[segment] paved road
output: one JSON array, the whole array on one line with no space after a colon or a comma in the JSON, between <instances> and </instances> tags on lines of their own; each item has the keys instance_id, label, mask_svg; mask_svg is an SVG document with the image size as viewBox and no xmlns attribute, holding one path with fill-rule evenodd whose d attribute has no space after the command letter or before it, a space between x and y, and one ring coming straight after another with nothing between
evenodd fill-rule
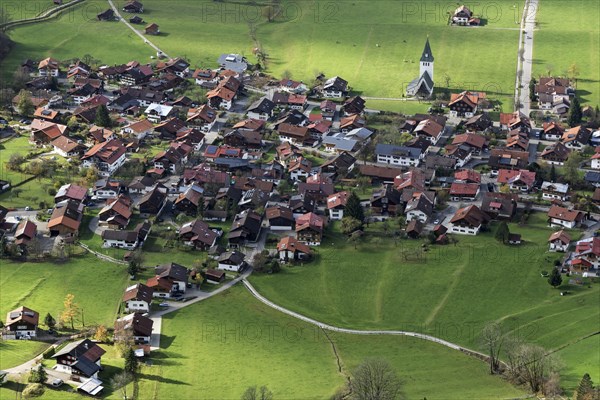
<instances>
[{"instance_id":1,"label":"paved road","mask_svg":"<svg viewBox=\"0 0 600 400\"><path fill-rule=\"evenodd\" d=\"M520 40L519 53L518 53L520 68L522 72L521 79L517 78L517 91L520 85L519 103L521 103L521 110L525 115L529 115L530 110L529 85L532 75L533 55L534 33L536 16L539 0L528 0L525 4L524 13L522 23L522 29L519 40ZM521 48L523 51L523 62L520 61Z\"/></svg>"},{"instance_id":2,"label":"paved road","mask_svg":"<svg viewBox=\"0 0 600 400\"><path fill-rule=\"evenodd\" d=\"M128 20L122 17L118 9L115 5L112 0L108 0L108 2L118 18L122 22L129 28L137 35L147 44L151 46L157 53L162 53L165 57L170 58L167 53L162 50L153 43L145 36L128 22Z\"/></svg>"}]
</instances>

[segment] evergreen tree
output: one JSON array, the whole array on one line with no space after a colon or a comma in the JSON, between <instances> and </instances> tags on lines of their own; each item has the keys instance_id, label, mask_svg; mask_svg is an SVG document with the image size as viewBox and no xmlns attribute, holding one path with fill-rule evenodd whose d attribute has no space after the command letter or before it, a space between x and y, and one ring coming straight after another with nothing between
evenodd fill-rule
<instances>
[{"instance_id":1,"label":"evergreen tree","mask_svg":"<svg viewBox=\"0 0 600 400\"><path fill-rule=\"evenodd\" d=\"M125 354L125 360L124 371L133 375L136 373L138 366L138 361L132 348L129 348Z\"/></svg>"},{"instance_id":2,"label":"evergreen tree","mask_svg":"<svg viewBox=\"0 0 600 400\"><path fill-rule=\"evenodd\" d=\"M556 169L554 164L552 164L550 171L550 182L556 182L557 176Z\"/></svg>"},{"instance_id":3,"label":"evergreen tree","mask_svg":"<svg viewBox=\"0 0 600 400\"><path fill-rule=\"evenodd\" d=\"M571 100L571 105L567 121L570 127L574 127L580 124L580 123L582 119L582 111L580 103L577 97L574 97L572 101Z\"/></svg>"},{"instance_id":4,"label":"evergreen tree","mask_svg":"<svg viewBox=\"0 0 600 400\"><path fill-rule=\"evenodd\" d=\"M535 101L536 99L535 91L535 87L537 83L537 81L536 79L532 77L529 84L529 98L531 102Z\"/></svg>"},{"instance_id":5,"label":"evergreen tree","mask_svg":"<svg viewBox=\"0 0 600 400\"><path fill-rule=\"evenodd\" d=\"M354 191L349 196L347 200L345 209L344 214L346 216L351 217L357 220L362 224L365 218L363 209L360 203L360 200Z\"/></svg>"},{"instance_id":6,"label":"evergreen tree","mask_svg":"<svg viewBox=\"0 0 600 400\"><path fill-rule=\"evenodd\" d=\"M138 264L133 260L129 262L127 271L130 276L135 276L139 270Z\"/></svg>"},{"instance_id":7,"label":"evergreen tree","mask_svg":"<svg viewBox=\"0 0 600 400\"><path fill-rule=\"evenodd\" d=\"M585 373L579 385L576 390L574 397L574 400L587 400L593 398L590 396L593 392L593 383L589 374Z\"/></svg>"},{"instance_id":8,"label":"evergreen tree","mask_svg":"<svg viewBox=\"0 0 600 400\"><path fill-rule=\"evenodd\" d=\"M549 278L548 277L548 282L551 286L555 288L561 285L562 281L562 277L560 272L558 268L553 268Z\"/></svg>"},{"instance_id":9,"label":"evergreen tree","mask_svg":"<svg viewBox=\"0 0 600 400\"><path fill-rule=\"evenodd\" d=\"M506 222L502 221L498 226L496 230L495 237L497 240L503 243L506 243L510 234L509 228Z\"/></svg>"},{"instance_id":10,"label":"evergreen tree","mask_svg":"<svg viewBox=\"0 0 600 400\"><path fill-rule=\"evenodd\" d=\"M54 329L55 325L56 325L56 321L52 316L50 313L47 313L44 319L44 324L50 329Z\"/></svg>"},{"instance_id":11,"label":"evergreen tree","mask_svg":"<svg viewBox=\"0 0 600 400\"><path fill-rule=\"evenodd\" d=\"M112 121L109 114L108 110L105 105L102 105L97 109L94 124L101 127L110 128L112 124Z\"/></svg>"},{"instance_id":12,"label":"evergreen tree","mask_svg":"<svg viewBox=\"0 0 600 400\"><path fill-rule=\"evenodd\" d=\"M43 366L43 365L40 364L37 368L31 370L31 373L28 380L31 383L45 383L47 379L47 374Z\"/></svg>"}]
</instances>

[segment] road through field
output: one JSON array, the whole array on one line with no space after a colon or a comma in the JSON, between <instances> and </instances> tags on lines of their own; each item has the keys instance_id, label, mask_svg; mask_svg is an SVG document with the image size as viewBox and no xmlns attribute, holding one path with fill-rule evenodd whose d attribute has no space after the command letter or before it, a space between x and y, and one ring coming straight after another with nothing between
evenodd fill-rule
<instances>
[{"instance_id":1,"label":"road through field","mask_svg":"<svg viewBox=\"0 0 600 400\"><path fill-rule=\"evenodd\" d=\"M514 102L516 110L519 110L519 105L521 105L520 111L529 117L530 107L530 98L529 83L532 77L534 33L539 0L528 0L525 4L522 25L522 31L519 36L518 67L517 74L516 97L518 93L518 100ZM521 73L519 79L519 70Z\"/></svg>"}]
</instances>

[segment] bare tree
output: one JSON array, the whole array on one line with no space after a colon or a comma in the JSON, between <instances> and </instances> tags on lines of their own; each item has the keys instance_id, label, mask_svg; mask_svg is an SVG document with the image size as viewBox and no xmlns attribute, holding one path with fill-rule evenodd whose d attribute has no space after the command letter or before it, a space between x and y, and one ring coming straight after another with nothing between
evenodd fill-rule
<instances>
[{"instance_id":1,"label":"bare tree","mask_svg":"<svg viewBox=\"0 0 600 400\"><path fill-rule=\"evenodd\" d=\"M507 354L510 376L516 383L526 383L532 392L536 393L543 389L546 382L550 378L552 374L558 370L559 364L557 358L553 355L547 355L545 349L539 346L530 344L520 344L515 347L512 347L507 350Z\"/></svg>"},{"instance_id":2,"label":"bare tree","mask_svg":"<svg viewBox=\"0 0 600 400\"><path fill-rule=\"evenodd\" d=\"M241 398L241 400L272 400L273 396L272 392L265 386L261 386L258 390L256 386L251 386L246 389Z\"/></svg>"},{"instance_id":3,"label":"bare tree","mask_svg":"<svg viewBox=\"0 0 600 400\"><path fill-rule=\"evenodd\" d=\"M399 399L403 397L401 391L402 383L396 372L387 361L380 359L366 359L363 363L358 366L354 372L350 384L351 394L350 398L358 400L369 400L373 399L384 400Z\"/></svg>"},{"instance_id":4,"label":"bare tree","mask_svg":"<svg viewBox=\"0 0 600 400\"><path fill-rule=\"evenodd\" d=\"M126 372L127 371L123 371L113 376L111 380L111 384L114 389L120 391L122 395L124 400L128 400L127 391L127 385L131 382L133 378L130 373Z\"/></svg>"},{"instance_id":5,"label":"bare tree","mask_svg":"<svg viewBox=\"0 0 600 400\"><path fill-rule=\"evenodd\" d=\"M490 365L490 373L495 374L499 372L500 368L499 354L501 350L503 343L504 339L500 325L493 322L486 325L482 330L481 335L481 339L488 350Z\"/></svg>"}]
</instances>

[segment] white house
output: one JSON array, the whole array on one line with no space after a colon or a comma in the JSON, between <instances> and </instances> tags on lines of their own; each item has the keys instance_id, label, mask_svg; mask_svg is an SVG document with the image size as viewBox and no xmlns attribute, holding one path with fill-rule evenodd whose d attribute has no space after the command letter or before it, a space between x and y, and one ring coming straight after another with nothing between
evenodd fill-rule
<instances>
[{"instance_id":1,"label":"white house","mask_svg":"<svg viewBox=\"0 0 600 400\"><path fill-rule=\"evenodd\" d=\"M541 185L542 195L543 199L548 200L557 200L566 201L568 198L569 188L569 184L556 183L545 181Z\"/></svg>"},{"instance_id":2,"label":"white house","mask_svg":"<svg viewBox=\"0 0 600 400\"><path fill-rule=\"evenodd\" d=\"M564 232L564 230L560 230L552 234L548 240L549 246L549 251L556 252L566 252L569 246L571 239L569 235Z\"/></svg>"},{"instance_id":3,"label":"white house","mask_svg":"<svg viewBox=\"0 0 600 400\"><path fill-rule=\"evenodd\" d=\"M344 211L349 194L346 190L341 192L335 193L329 196L327 200L327 207L329 211L329 215L331 220L341 220L344 215Z\"/></svg>"},{"instance_id":4,"label":"white house","mask_svg":"<svg viewBox=\"0 0 600 400\"><path fill-rule=\"evenodd\" d=\"M136 139L140 140L145 138L153 133L154 127L152 123L148 120L142 120L130 124L124 127L122 131L123 134L130 135Z\"/></svg>"},{"instance_id":5,"label":"white house","mask_svg":"<svg viewBox=\"0 0 600 400\"><path fill-rule=\"evenodd\" d=\"M563 207L557 206L552 206L548 212L549 226L558 226L570 229L573 229L583 221L586 215L581 211L577 210L571 210Z\"/></svg>"},{"instance_id":6,"label":"white house","mask_svg":"<svg viewBox=\"0 0 600 400\"><path fill-rule=\"evenodd\" d=\"M447 232L458 234L469 235L477 235L481 229L481 227L489 221L490 217L479 209L476 205L470 205L470 206L459 209L454 215L450 221L450 225Z\"/></svg>"},{"instance_id":7,"label":"white house","mask_svg":"<svg viewBox=\"0 0 600 400\"><path fill-rule=\"evenodd\" d=\"M412 166L417 167L419 164L423 156L421 148L415 148L385 144L378 144L376 147L375 152L377 156L377 162L408 167Z\"/></svg>"},{"instance_id":8,"label":"white house","mask_svg":"<svg viewBox=\"0 0 600 400\"><path fill-rule=\"evenodd\" d=\"M600 152L596 152L591 158L591 168L596 170L600 169Z\"/></svg>"},{"instance_id":9,"label":"white house","mask_svg":"<svg viewBox=\"0 0 600 400\"><path fill-rule=\"evenodd\" d=\"M157 124L165 120L170 116L173 111L174 107L155 103L148 106L144 113L149 121Z\"/></svg>"},{"instance_id":10,"label":"white house","mask_svg":"<svg viewBox=\"0 0 600 400\"><path fill-rule=\"evenodd\" d=\"M124 294L122 299L125 305L125 312L140 312L145 313L150 311L150 306L152 302L153 294L153 289L141 283L137 283L137 284L127 287Z\"/></svg>"},{"instance_id":11,"label":"white house","mask_svg":"<svg viewBox=\"0 0 600 400\"><path fill-rule=\"evenodd\" d=\"M6 332L2 335L6 339L12 339L35 338L37 335L37 331L39 320L39 313L26 307L22 306L7 313L5 325Z\"/></svg>"},{"instance_id":12,"label":"white house","mask_svg":"<svg viewBox=\"0 0 600 400\"><path fill-rule=\"evenodd\" d=\"M243 253L236 251L230 251L222 254L218 259L218 269L221 270L237 272L241 272L245 263L245 256Z\"/></svg>"},{"instance_id":13,"label":"white house","mask_svg":"<svg viewBox=\"0 0 600 400\"><path fill-rule=\"evenodd\" d=\"M117 248L129 250L133 250L137 248L139 244L138 233L134 231L114 230L105 230L102 232L103 248Z\"/></svg>"},{"instance_id":14,"label":"white house","mask_svg":"<svg viewBox=\"0 0 600 400\"><path fill-rule=\"evenodd\" d=\"M153 329L153 320L138 313L132 313L116 320L114 325L115 331L115 340L123 336L126 331L130 331L135 343L145 344L150 343L150 341Z\"/></svg>"}]
</instances>

